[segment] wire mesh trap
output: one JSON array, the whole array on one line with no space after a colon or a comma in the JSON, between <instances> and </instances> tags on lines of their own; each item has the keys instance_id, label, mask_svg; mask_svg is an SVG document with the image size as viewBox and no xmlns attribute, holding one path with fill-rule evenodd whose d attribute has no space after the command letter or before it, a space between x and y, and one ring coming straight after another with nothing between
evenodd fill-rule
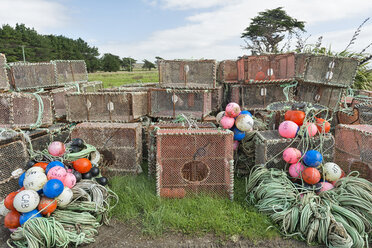
<instances>
[{"instance_id":1,"label":"wire mesh trap","mask_svg":"<svg viewBox=\"0 0 372 248\"><path fill-rule=\"evenodd\" d=\"M244 56L237 61L238 69L238 80L244 83L266 81L274 81L291 80L296 79L301 81L340 86L341 87L346 87L351 85L355 76L358 62L355 58L338 57L322 55L306 54L299 54L290 53L286 54L279 54L252 56Z\"/></svg>"},{"instance_id":2,"label":"wire mesh trap","mask_svg":"<svg viewBox=\"0 0 372 248\"><path fill-rule=\"evenodd\" d=\"M162 129L208 129L215 128L215 125L211 123L179 123L168 122L164 122L160 123L150 124L147 130L147 133L142 135L146 135L147 144L148 152L148 175L151 175L155 173L156 169L156 150L157 152L156 143L156 134L157 130Z\"/></svg>"},{"instance_id":3,"label":"wire mesh trap","mask_svg":"<svg viewBox=\"0 0 372 248\"><path fill-rule=\"evenodd\" d=\"M372 125L345 125L341 124L337 126L335 134L335 162L347 173L355 170L359 172L361 177L365 178L372 182Z\"/></svg>"},{"instance_id":4,"label":"wire mesh trap","mask_svg":"<svg viewBox=\"0 0 372 248\"><path fill-rule=\"evenodd\" d=\"M175 89L168 89L150 88L148 94L148 102L149 116L157 118L174 118L180 114L184 114L193 118L200 120L212 112L212 95L210 90L197 90Z\"/></svg>"},{"instance_id":5,"label":"wire mesh trap","mask_svg":"<svg viewBox=\"0 0 372 248\"><path fill-rule=\"evenodd\" d=\"M234 175L233 158L233 133L229 131L225 131L214 129L193 130L181 129L161 129L157 131L157 166L156 170L157 186L157 195L162 197L173 198L182 198L188 194L197 194L202 192L226 196L233 200L233 179Z\"/></svg>"},{"instance_id":6,"label":"wire mesh trap","mask_svg":"<svg viewBox=\"0 0 372 248\"><path fill-rule=\"evenodd\" d=\"M30 93L24 93L10 92L8 93L0 93L0 121L1 119L0 127L7 128L33 128L39 126L46 127L52 125L53 123L52 103L50 98L46 96L34 95Z\"/></svg>"},{"instance_id":7,"label":"wire mesh trap","mask_svg":"<svg viewBox=\"0 0 372 248\"><path fill-rule=\"evenodd\" d=\"M300 138L291 139L287 139L280 136L278 130L269 130L267 131L260 131L256 133L255 161L256 164L264 164L268 168L277 168L282 170L286 170L286 162L283 160L282 155L283 151L288 147L294 147L299 149L300 151L312 149L316 149L320 146L321 142L325 142L323 144L324 150L320 151L323 157L323 161L328 162L333 162L334 152L334 145L335 141L333 136L329 133L325 134L322 141L318 135L309 139L309 145L305 142L301 142Z\"/></svg>"},{"instance_id":8,"label":"wire mesh trap","mask_svg":"<svg viewBox=\"0 0 372 248\"><path fill-rule=\"evenodd\" d=\"M79 86L81 93L97 92L103 89L103 83L100 81L89 81L91 82L87 82L79 83Z\"/></svg>"},{"instance_id":9,"label":"wire mesh trap","mask_svg":"<svg viewBox=\"0 0 372 248\"><path fill-rule=\"evenodd\" d=\"M9 63L10 69L8 69L8 74L10 82L13 88L18 90L37 89L43 88L58 87L59 85L56 80L56 77L54 64L50 63L29 63L17 62L15 63Z\"/></svg>"},{"instance_id":10,"label":"wire mesh trap","mask_svg":"<svg viewBox=\"0 0 372 248\"><path fill-rule=\"evenodd\" d=\"M6 62L7 64L6 58L4 54L0 53L0 90L2 90L6 91L10 89L7 72L6 69Z\"/></svg>"},{"instance_id":11,"label":"wire mesh trap","mask_svg":"<svg viewBox=\"0 0 372 248\"><path fill-rule=\"evenodd\" d=\"M85 61L83 60L54 60L50 62L55 65L56 75L56 80L59 85L69 84L70 83L83 82L87 82L88 80L88 75Z\"/></svg>"},{"instance_id":12,"label":"wire mesh trap","mask_svg":"<svg viewBox=\"0 0 372 248\"><path fill-rule=\"evenodd\" d=\"M105 167L103 167L104 172L113 175L120 173L138 173L142 172L141 166L142 158L142 128L141 123L79 123L74 129L71 134L71 138L81 138L87 143L96 147L103 156Z\"/></svg>"},{"instance_id":13,"label":"wire mesh trap","mask_svg":"<svg viewBox=\"0 0 372 248\"><path fill-rule=\"evenodd\" d=\"M96 92L94 93L74 93L66 95L66 104L67 120L71 122L131 122L147 114L147 92Z\"/></svg>"},{"instance_id":14,"label":"wire mesh trap","mask_svg":"<svg viewBox=\"0 0 372 248\"><path fill-rule=\"evenodd\" d=\"M66 117L66 102L65 98L66 94L77 92L77 87L75 86L65 86L67 87L53 89L46 91L42 94L50 97L52 101L52 103L54 118L59 119L65 119Z\"/></svg>"},{"instance_id":15,"label":"wire mesh trap","mask_svg":"<svg viewBox=\"0 0 372 248\"><path fill-rule=\"evenodd\" d=\"M179 88L214 88L216 85L216 60L161 60L158 64L159 70L159 85L162 87L166 87L170 88L174 87Z\"/></svg>"},{"instance_id":16,"label":"wire mesh trap","mask_svg":"<svg viewBox=\"0 0 372 248\"><path fill-rule=\"evenodd\" d=\"M217 74L217 81L221 83L237 83L238 81L238 76L237 61L235 60L223 60L225 61L221 61L218 65Z\"/></svg>"}]
</instances>

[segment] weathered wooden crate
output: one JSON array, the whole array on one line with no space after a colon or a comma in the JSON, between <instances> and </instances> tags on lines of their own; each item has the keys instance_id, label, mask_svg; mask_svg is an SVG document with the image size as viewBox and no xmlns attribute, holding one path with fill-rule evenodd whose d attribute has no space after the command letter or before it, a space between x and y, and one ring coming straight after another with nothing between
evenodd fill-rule
<instances>
[{"instance_id":1,"label":"weathered wooden crate","mask_svg":"<svg viewBox=\"0 0 372 248\"><path fill-rule=\"evenodd\" d=\"M91 82L87 82L79 83L80 92L82 93L97 92L103 89L103 85L102 81L89 81Z\"/></svg>"},{"instance_id":2,"label":"weathered wooden crate","mask_svg":"<svg viewBox=\"0 0 372 248\"><path fill-rule=\"evenodd\" d=\"M56 75L56 80L59 85L63 85L73 83L83 82L87 82L88 80L88 75L85 61L83 60L54 60L50 62L53 63L55 67Z\"/></svg>"},{"instance_id":3,"label":"weathered wooden crate","mask_svg":"<svg viewBox=\"0 0 372 248\"><path fill-rule=\"evenodd\" d=\"M278 84L272 84L264 83L262 84L235 84L230 86L229 92L229 101L238 103L243 109L256 110L264 110L269 104L280 101L286 101L285 93L284 95L282 86ZM292 89L291 87L289 94L290 99L292 99Z\"/></svg>"},{"instance_id":4,"label":"weathered wooden crate","mask_svg":"<svg viewBox=\"0 0 372 248\"><path fill-rule=\"evenodd\" d=\"M125 90L129 90L131 88L142 88L146 89L156 87L160 86L159 85L159 83L154 82L151 82L147 83L131 83L122 85L118 87L106 88L102 90L105 91L110 91Z\"/></svg>"},{"instance_id":5,"label":"weathered wooden crate","mask_svg":"<svg viewBox=\"0 0 372 248\"><path fill-rule=\"evenodd\" d=\"M148 94L148 102L149 116L153 117L164 118L174 118L180 114L184 114L193 118L200 120L212 112L212 95L210 90L199 90L177 89L170 89L150 88Z\"/></svg>"},{"instance_id":6,"label":"weathered wooden crate","mask_svg":"<svg viewBox=\"0 0 372 248\"><path fill-rule=\"evenodd\" d=\"M217 72L217 81L221 83L237 83L238 81L238 74L237 61L235 60L226 60L219 62Z\"/></svg>"},{"instance_id":7,"label":"weathered wooden crate","mask_svg":"<svg viewBox=\"0 0 372 248\"><path fill-rule=\"evenodd\" d=\"M71 133L71 138L81 138L87 143L96 147L103 156L104 161L107 167L103 167L104 170L110 174L123 173L138 173L142 172L141 166L142 158L142 128L141 123L79 123Z\"/></svg>"},{"instance_id":8,"label":"weathered wooden crate","mask_svg":"<svg viewBox=\"0 0 372 248\"><path fill-rule=\"evenodd\" d=\"M158 123L154 123L149 125L146 133L143 133L143 136L146 136L148 153L147 152L148 170L148 175L151 175L155 173L156 169L156 134L157 130L162 129L211 129L216 127L214 124L210 123L195 123L191 126L187 123L162 122Z\"/></svg>"},{"instance_id":9,"label":"weathered wooden crate","mask_svg":"<svg viewBox=\"0 0 372 248\"><path fill-rule=\"evenodd\" d=\"M66 117L66 100L65 98L66 94L77 92L77 87L73 85L69 86L53 89L48 90L43 93L42 94L50 97L52 101L53 112L54 118L59 120L61 119L65 119Z\"/></svg>"},{"instance_id":10,"label":"weathered wooden crate","mask_svg":"<svg viewBox=\"0 0 372 248\"><path fill-rule=\"evenodd\" d=\"M54 141L59 141L65 143L69 141L70 141L70 131L69 126L68 124L58 123L60 124L55 124L47 128L41 128L29 131L26 131L26 133L30 138L33 150L41 151L48 148L49 144ZM26 147L31 148L27 142Z\"/></svg>"},{"instance_id":11,"label":"weathered wooden crate","mask_svg":"<svg viewBox=\"0 0 372 248\"><path fill-rule=\"evenodd\" d=\"M284 150L288 147L293 147L297 148L302 152L304 148L302 143L299 138L291 139L287 139L280 136L278 130L269 130L267 131L261 131L257 132L256 137L255 159L255 163L258 164L264 165L268 168L277 168L282 170L286 169L286 163L283 159L282 154ZM334 152L334 139L332 134L326 134L324 137L323 151L319 151L320 140L318 135L310 139L310 145L308 149L313 149L317 150L322 153L323 157L323 161L329 162L333 162Z\"/></svg>"},{"instance_id":12,"label":"weathered wooden crate","mask_svg":"<svg viewBox=\"0 0 372 248\"><path fill-rule=\"evenodd\" d=\"M372 125L345 125L341 124L337 126L335 134L335 162L347 173L354 171L358 171L361 177L365 178L372 182Z\"/></svg>"},{"instance_id":13,"label":"weathered wooden crate","mask_svg":"<svg viewBox=\"0 0 372 248\"><path fill-rule=\"evenodd\" d=\"M50 97L46 96L36 96L30 93L24 93L11 92L7 93L0 93L0 127L7 128L32 128L38 120L39 113L41 118L40 121L42 127L49 126L53 124L53 120L52 105Z\"/></svg>"},{"instance_id":14,"label":"weathered wooden crate","mask_svg":"<svg viewBox=\"0 0 372 248\"><path fill-rule=\"evenodd\" d=\"M230 131L225 131L214 129L191 130L183 129L161 129L157 131L157 166L156 170L157 186L157 195L162 197L177 198L181 198L188 194L197 194L203 192L227 196L233 199L233 180L234 176L233 155L233 133Z\"/></svg>"},{"instance_id":15,"label":"weathered wooden crate","mask_svg":"<svg viewBox=\"0 0 372 248\"><path fill-rule=\"evenodd\" d=\"M212 111L220 111L222 107L224 94L224 90L223 86L216 86L216 88L211 90L211 105Z\"/></svg>"},{"instance_id":16,"label":"weathered wooden crate","mask_svg":"<svg viewBox=\"0 0 372 248\"><path fill-rule=\"evenodd\" d=\"M0 137L0 181L5 180L12 176L12 172L18 169L23 169L26 164L28 160L28 154L26 146L19 135L13 135L5 137L2 134ZM0 184L0 201L2 201L9 193L17 190L20 188L18 184L18 179L10 179L8 183Z\"/></svg>"},{"instance_id":17,"label":"weathered wooden crate","mask_svg":"<svg viewBox=\"0 0 372 248\"><path fill-rule=\"evenodd\" d=\"M336 86L316 84L309 83L299 82L297 87L296 87L294 99L297 101L301 101L319 104L329 108L330 109L336 111L339 107L340 102L342 94L343 94L344 88Z\"/></svg>"},{"instance_id":18,"label":"weathered wooden crate","mask_svg":"<svg viewBox=\"0 0 372 248\"><path fill-rule=\"evenodd\" d=\"M17 90L23 90L45 88L49 88L56 87L60 86L56 80L56 76L54 64L50 63L29 63L17 62L15 63L9 63L10 67L8 71L9 80L13 88Z\"/></svg>"},{"instance_id":19,"label":"weathered wooden crate","mask_svg":"<svg viewBox=\"0 0 372 248\"><path fill-rule=\"evenodd\" d=\"M6 69L6 62L7 64L6 58L4 54L0 53L0 90L5 91L9 90L10 88L8 77Z\"/></svg>"},{"instance_id":20,"label":"weathered wooden crate","mask_svg":"<svg viewBox=\"0 0 372 248\"><path fill-rule=\"evenodd\" d=\"M360 124L367 124L372 125L372 102L364 104L362 104L358 105L357 108L359 112L359 118Z\"/></svg>"},{"instance_id":21,"label":"weathered wooden crate","mask_svg":"<svg viewBox=\"0 0 372 248\"><path fill-rule=\"evenodd\" d=\"M161 60L158 65L159 65L159 84L161 87L174 88L214 88L216 85L216 60Z\"/></svg>"},{"instance_id":22,"label":"weathered wooden crate","mask_svg":"<svg viewBox=\"0 0 372 248\"><path fill-rule=\"evenodd\" d=\"M357 60L353 58L327 56L325 55L301 54L288 53L286 54L277 54L253 56L244 56L237 61L238 69L238 77L239 81L247 83L250 82L291 80L295 79L303 81L323 84L334 85L345 87L350 86L353 82L358 64Z\"/></svg>"},{"instance_id":23,"label":"weathered wooden crate","mask_svg":"<svg viewBox=\"0 0 372 248\"><path fill-rule=\"evenodd\" d=\"M97 92L95 93L74 93L66 95L66 104L67 120L71 122L130 122L140 118L141 117L146 115L147 111L147 92Z\"/></svg>"}]
</instances>

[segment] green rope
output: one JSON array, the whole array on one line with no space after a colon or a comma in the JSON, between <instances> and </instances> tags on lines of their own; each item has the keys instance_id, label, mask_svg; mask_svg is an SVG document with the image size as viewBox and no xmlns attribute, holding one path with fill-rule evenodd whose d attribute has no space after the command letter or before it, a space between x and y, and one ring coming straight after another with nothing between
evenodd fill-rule
<instances>
[{"instance_id":1,"label":"green rope","mask_svg":"<svg viewBox=\"0 0 372 248\"><path fill-rule=\"evenodd\" d=\"M286 101L290 101L290 97L289 96L291 88L295 88L298 84L299 83L295 80L294 80L288 84L284 84L279 86L284 87L283 90L283 94L285 95L286 99Z\"/></svg>"}]
</instances>

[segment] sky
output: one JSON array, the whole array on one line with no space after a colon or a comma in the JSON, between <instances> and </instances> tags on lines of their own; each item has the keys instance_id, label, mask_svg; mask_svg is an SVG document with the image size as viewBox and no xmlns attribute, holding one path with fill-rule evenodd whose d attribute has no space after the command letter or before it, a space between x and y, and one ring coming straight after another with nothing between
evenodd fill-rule
<instances>
[{"instance_id":1,"label":"sky","mask_svg":"<svg viewBox=\"0 0 372 248\"><path fill-rule=\"evenodd\" d=\"M156 55L166 59L214 59L219 60L234 59L250 52L242 48L245 44L240 35L258 13L267 9L282 7L292 17L305 22L306 33L302 37L308 37L307 44L314 44L319 36L323 36L323 45L339 52L345 49L356 29L365 19L372 16L372 0L364 0L245 0L104 0L0 0L0 25L9 24L13 26L17 23L23 23L28 27L32 27L41 34L49 34L62 35L75 39L80 37L89 43L89 45L98 47L100 54L110 53L124 57L131 57L141 62L144 58L154 62ZM372 42L372 20L369 20L364 26L356 41L351 47L351 51L359 52ZM372 46L366 51L372 54Z\"/></svg>"}]
</instances>

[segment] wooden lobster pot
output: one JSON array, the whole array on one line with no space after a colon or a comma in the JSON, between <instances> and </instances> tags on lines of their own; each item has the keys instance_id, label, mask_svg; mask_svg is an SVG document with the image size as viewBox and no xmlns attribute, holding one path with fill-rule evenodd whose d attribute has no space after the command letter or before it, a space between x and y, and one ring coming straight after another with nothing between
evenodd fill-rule
<instances>
[{"instance_id":1,"label":"wooden lobster pot","mask_svg":"<svg viewBox=\"0 0 372 248\"><path fill-rule=\"evenodd\" d=\"M55 120L56 119L65 119L66 117L66 101L65 96L68 94L77 92L77 87L73 85L64 87L48 90L43 93L42 94L50 97L52 101L53 112Z\"/></svg>"},{"instance_id":2,"label":"wooden lobster pot","mask_svg":"<svg viewBox=\"0 0 372 248\"><path fill-rule=\"evenodd\" d=\"M10 89L7 72L6 69L6 62L7 64L6 58L4 54L0 53L0 90L4 91L8 91Z\"/></svg>"},{"instance_id":3,"label":"wooden lobster pot","mask_svg":"<svg viewBox=\"0 0 372 248\"><path fill-rule=\"evenodd\" d=\"M59 85L63 85L73 83L83 82L87 82L88 80L88 75L85 61L83 60L53 60L55 61L51 61L55 66L56 76L56 80Z\"/></svg>"},{"instance_id":4,"label":"wooden lobster pot","mask_svg":"<svg viewBox=\"0 0 372 248\"><path fill-rule=\"evenodd\" d=\"M237 61L235 60L224 60L220 62L219 61L217 72L217 81L221 83L237 83L238 81L238 74Z\"/></svg>"},{"instance_id":5,"label":"wooden lobster pot","mask_svg":"<svg viewBox=\"0 0 372 248\"><path fill-rule=\"evenodd\" d=\"M102 81L91 81L89 82L85 82L79 83L80 92L83 93L97 92L103 89L103 85Z\"/></svg>"}]
</instances>

